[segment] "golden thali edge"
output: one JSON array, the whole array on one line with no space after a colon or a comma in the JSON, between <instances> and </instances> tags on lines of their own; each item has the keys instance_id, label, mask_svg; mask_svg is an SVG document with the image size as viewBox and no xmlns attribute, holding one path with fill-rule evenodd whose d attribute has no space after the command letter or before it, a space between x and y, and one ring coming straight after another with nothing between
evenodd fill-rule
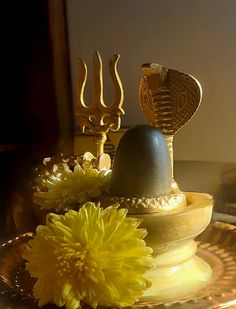
<instances>
[{"instance_id":1,"label":"golden thali edge","mask_svg":"<svg viewBox=\"0 0 236 309\"><path fill-rule=\"evenodd\" d=\"M179 308L190 309L195 308L199 309L216 308L236 308L236 226L217 221L210 224L206 230L197 238L198 246L198 250L197 255L204 259L213 268L213 275L211 280L207 286L196 293L184 299L176 299L163 303L139 302L132 307L137 308ZM25 233L2 244L0 248L0 308L19 309L33 309L38 307L32 296L32 288L34 281L25 269L22 254L28 248L28 242L32 237L32 233ZM58 308L54 305L47 305L42 308Z\"/></svg>"}]
</instances>

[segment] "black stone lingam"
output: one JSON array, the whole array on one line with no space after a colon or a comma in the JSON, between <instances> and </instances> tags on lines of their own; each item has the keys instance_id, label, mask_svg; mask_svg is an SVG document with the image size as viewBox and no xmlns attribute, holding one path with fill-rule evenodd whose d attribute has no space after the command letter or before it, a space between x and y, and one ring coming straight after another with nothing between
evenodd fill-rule
<instances>
[{"instance_id":1,"label":"black stone lingam","mask_svg":"<svg viewBox=\"0 0 236 309\"><path fill-rule=\"evenodd\" d=\"M170 194L171 188L172 173L171 168L171 162L169 153L164 136L159 129L146 125L138 125L128 130L121 139L115 155L112 169L111 192L113 196L124 197L151 198Z\"/></svg>"}]
</instances>

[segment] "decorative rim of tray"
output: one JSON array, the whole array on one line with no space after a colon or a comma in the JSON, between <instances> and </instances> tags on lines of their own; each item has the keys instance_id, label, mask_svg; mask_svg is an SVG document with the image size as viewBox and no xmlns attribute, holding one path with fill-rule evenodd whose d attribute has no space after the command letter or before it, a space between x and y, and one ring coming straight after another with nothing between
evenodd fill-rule
<instances>
[{"instance_id":1,"label":"decorative rim of tray","mask_svg":"<svg viewBox=\"0 0 236 309\"><path fill-rule=\"evenodd\" d=\"M213 275L212 279L207 286L188 298L178 299L167 302L140 302L135 304L133 308L169 308L169 307L189 309L195 308L199 309L216 308L236 308L236 226L217 221L210 224L206 230L196 239L198 243L198 255L205 259L209 263L213 269ZM32 296L32 288L34 280L24 269L24 261L20 255L27 249L29 239L34 235L31 233L26 233L7 241L0 246L0 308L23 309L32 309L38 307ZM42 308L58 308L54 305L47 305Z\"/></svg>"}]
</instances>

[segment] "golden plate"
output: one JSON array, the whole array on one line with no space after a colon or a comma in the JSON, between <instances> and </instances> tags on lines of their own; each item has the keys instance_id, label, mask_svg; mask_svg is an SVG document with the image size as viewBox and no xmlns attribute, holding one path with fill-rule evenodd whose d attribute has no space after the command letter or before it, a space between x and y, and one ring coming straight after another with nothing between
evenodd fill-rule
<instances>
[{"instance_id":1,"label":"golden plate","mask_svg":"<svg viewBox=\"0 0 236 309\"><path fill-rule=\"evenodd\" d=\"M218 308L236 308L236 226L220 222L214 222L197 238L198 244L198 255L208 262L213 269L213 276L211 282L203 289L185 299L171 301L163 303L138 303L133 306L135 308L149 309L150 308L179 308L190 309L195 308L199 309ZM24 261L21 256L23 252L27 249L28 240L32 237L32 233L27 233L21 235L2 244L0 248L0 308L9 309L33 309L38 307L32 297L32 288L34 281L24 267ZM42 308L46 308L58 308L54 305L47 305Z\"/></svg>"}]
</instances>

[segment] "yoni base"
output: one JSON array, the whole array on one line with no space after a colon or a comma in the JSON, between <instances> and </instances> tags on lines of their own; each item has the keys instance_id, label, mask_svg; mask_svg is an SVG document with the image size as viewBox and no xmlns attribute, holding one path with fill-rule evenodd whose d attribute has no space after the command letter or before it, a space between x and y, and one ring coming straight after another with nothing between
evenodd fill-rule
<instances>
[{"instance_id":1,"label":"yoni base","mask_svg":"<svg viewBox=\"0 0 236 309\"><path fill-rule=\"evenodd\" d=\"M152 282L152 286L146 291L140 301L172 301L191 296L193 294L208 284L211 278L212 270L210 266L202 259L195 255L197 250L197 245L193 239L198 235L203 232L210 222L212 213L213 204L213 200L210 195L202 193L191 193L186 193L187 203L187 207L178 211L165 213L141 214L129 214L143 220L140 227L147 229L148 233L145 239L148 246L152 247L153 251L153 255L156 260L157 264L156 268L151 270L146 273L146 278Z\"/></svg>"},{"instance_id":2,"label":"yoni base","mask_svg":"<svg viewBox=\"0 0 236 309\"><path fill-rule=\"evenodd\" d=\"M169 301L176 300L190 296L202 288L205 287L210 280L212 275L212 269L203 259L195 255L196 247L196 243L192 240L176 244L169 246L171 247L156 257L157 263L158 265L156 269L148 271L146 274L147 279L152 282L152 286L146 291L140 300L153 302L162 301Z\"/></svg>"}]
</instances>

